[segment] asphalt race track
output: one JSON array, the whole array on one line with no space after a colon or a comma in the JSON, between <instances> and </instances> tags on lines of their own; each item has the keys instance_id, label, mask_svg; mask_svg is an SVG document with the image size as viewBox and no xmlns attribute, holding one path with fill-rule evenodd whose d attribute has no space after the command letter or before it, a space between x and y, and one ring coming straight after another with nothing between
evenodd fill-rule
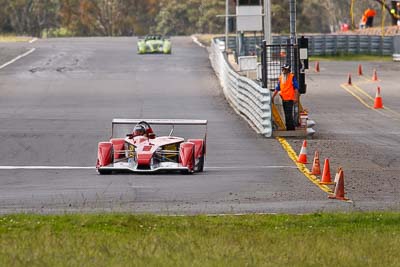
<instances>
[{"instance_id":1,"label":"asphalt race track","mask_svg":"<svg viewBox=\"0 0 400 267\"><path fill-rule=\"evenodd\" d=\"M344 211L393 208L398 208L399 197L398 189L393 190L375 202L357 189L355 179L347 192L350 198L358 199L351 203L328 199L326 193L312 183L300 172L276 139L268 139L258 136L241 117L235 114L225 100L219 82L210 65L207 51L193 43L189 36L172 38L172 55L136 55L136 38L84 38L40 40L32 44L9 44L0 46L10 46L19 50L36 48L35 52L0 70L0 213L28 212L43 213L88 212L131 212L173 214L274 212L299 213L338 210ZM109 139L112 118L208 119L208 126L206 167L204 172L192 175L170 174L139 175L133 174L98 175L94 167L96 159L97 143ZM332 137L339 128L350 142L359 141L362 132L353 139L351 132L344 131L341 120L344 116L337 107L335 115L335 123L326 123L330 107L337 104L330 101L319 101L322 90L311 92L304 102L310 109L328 110L311 116L318 124L316 139L310 141L311 149L318 144L325 144L327 154L329 149L340 155L327 141L338 147L338 142ZM347 95L346 91L340 88L337 81L342 78L321 74L310 74L310 87L319 88L323 81L336 81L335 87L339 94ZM388 139L393 138L395 152L399 155L399 121L394 120ZM398 185L399 157L390 170L395 176L390 187ZM295 150L299 151L301 140L289 140ZM349 148L349 144L339 142L345 152ZM343 164L340 160L333 158L333 164ZM352 104L355 100L346 95L348 103ZM354 121L343 122L353 125ZM393 101L394 109L398 102Z\"/></svg>"}]
</instances>

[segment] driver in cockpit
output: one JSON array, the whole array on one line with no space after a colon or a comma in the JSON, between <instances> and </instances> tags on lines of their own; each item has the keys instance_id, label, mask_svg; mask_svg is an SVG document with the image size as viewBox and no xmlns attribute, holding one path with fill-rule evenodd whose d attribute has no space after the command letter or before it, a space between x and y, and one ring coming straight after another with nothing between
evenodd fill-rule
<instances>
[{"instance_id":1,"label":"driver in cockpit","mask_svg":"<svg viewBox=\"0 0 400 267\"><path fill-rule=\"evenodd\" d=\"M144 126L140 124L139 124L135 126L133 130L133 134L132 132L133 137L138 136L143 136L147 137L146 130Z\"/></svg>"}]
</instances>

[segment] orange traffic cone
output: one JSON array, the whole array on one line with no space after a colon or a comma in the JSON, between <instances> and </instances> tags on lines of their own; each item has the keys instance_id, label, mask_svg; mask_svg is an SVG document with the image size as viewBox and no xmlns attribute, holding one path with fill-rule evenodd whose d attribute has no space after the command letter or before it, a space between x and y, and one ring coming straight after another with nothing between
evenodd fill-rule
<instances>
[{"instance_id":1,"label":"orange traffic cone","mask_svg":"<svg viewBox=\"0 0 400 267\"><path fill-rule=\"evenodd\" d=\"M321 184L333 184L333 182L331 180L331 176L329 163L329 159L325 159L325 161L323 171L322 177L320 183Z\"/></svg>"},{"instance_id":2,"label":"orange traffic cone","mask_svg":"<svg viewBox=\"0 0 400 267\"><path fill-rule=\"evenodd\" d=\"M315 72L320 72L319 61L316 61L315 64Z\"/></svg>"},{"instance_id":3,"label":"orange traffic cone","mask_svg":"<svg viewBox=\"0 0 400 267\"><path fill-rule=\"evenodd\" d=\"M305 140L304 139L303 143L300 153L298 157L297 162L300 163L306 164L308 163L307 160L307 141Z\"/></svg>"},{"instance_id":4,"label":"orange traffic cone","mask_svg":"<svg viewBox=\"0 0 400 267\"><path fill-rule=\"evenodd\" d=\"M342 169L340 167L338 175L338 181L335 186L334 193L334 194L329 196L330 199L349 200L345 197L344 186L344 174Z\"/></svg>"},{"instance_id":5,"label":"orange traffic cone","mask_svg":"<svg viewBox=\"0 0 400 267\"><path fill-rule=\"evenodd\" d=\"M317 151L315 151L315 153L313 163L312 170L311 174L316 175L321 175L320 162L319 156L319 152Z\"/></svg>"},{"instance_id":6,"label":"orange traffic cone","mask_svg":"<svg viewBox=\"0 0 400 267\"><path fill-rule=\"evenodd\" d=\"M374 69L372 79L372 81L378 81L377 73L376 69Z\"/></svg>"},{"instance_id":7,"label":"orange traffic cone","mask_svg":"<svg viewBox=\"0 0 400 267\"><path fill-rule=\"evenodd\" d=\"M342 172L342 168L340 167L339 167L336 174L335 173L334 184L337 184L339 180L340 172L341 170Z\"/></svg>"},{"instance_id":8,"label":"orange traffic cone","mask_svg":"<svg viewBox=\"0 0 400 267\"><path fill-rule=\"evenodd\" d=\"M363 75L362 66L360 63L358 66L358 75L361 76Z\"/></svg>"},{"instance_id":9,"label":"orange traffic cone","mask_svg":"<svg viewBox=\"0 0 400 267\"><path fill-rule=\"evenodd\" d=\"M381 98L380 92L380 88L378 85L376 95L374 103L374 108L377 109L382 109L383 107L382 96Z\"/></svg>"},{"instance_id":10,"label":"orange traffic cone","mask_svg":"<svg viewBox=\"0 0 400 267\"><path fill-rule=\"evenodd\" d=\"M351 75L349 72L348 77L348 83L346 84L351 85L352 85Z\"/></svg>"}]
</instances>

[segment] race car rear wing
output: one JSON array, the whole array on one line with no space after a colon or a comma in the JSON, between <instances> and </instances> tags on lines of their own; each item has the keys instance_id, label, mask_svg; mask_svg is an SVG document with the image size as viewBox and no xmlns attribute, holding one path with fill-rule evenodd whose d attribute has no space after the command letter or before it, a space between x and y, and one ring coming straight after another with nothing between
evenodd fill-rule
<instances>
[{"instance_id":1,"label":"race car rear wing","mask_svg":"<svg viewBox=\"0 0 400 267\"><path fill-rule=\"evenodd\" d=\"M140 122L144 121L150 124L151 125L169 125L173 126L178 125L197 125L199 126L204 125L206 128L206 133L207 131L207 127L208 121L206 120L202 120L180 119L128 119L114 118L112 121L112 136L114 136L114 125L122 124L127 125L135 125L139 123Z\"/></svg>"},{"instance_id":2,"label":"race car rear wing","mask_svg":"<svg viewBox=\"0 0 400 267\"><path fill-rule=\"evenodd\" d=\"M207 125L208 121L206 120L200 120L180 119L126 119L114 118L112 122L114 124L136 124L142 121L145 121L152 125Z\"/></svg>"}]
</instances>

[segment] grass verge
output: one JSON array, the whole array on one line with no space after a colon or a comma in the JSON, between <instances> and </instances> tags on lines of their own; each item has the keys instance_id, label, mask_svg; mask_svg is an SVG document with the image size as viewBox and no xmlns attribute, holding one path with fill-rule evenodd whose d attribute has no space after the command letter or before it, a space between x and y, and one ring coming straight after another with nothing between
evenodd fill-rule
<instances>
[{"instance_id":1,"label":"grass verge","mask_svg":"<svg viewBox=\"0 0 400 267\"><path fill-rule=\"evenodd\" d=\"M353 213L349 214L270 215L255 215L210 217L206 216L173 217L142 215L127 215L121 214L44 216L36 215L11 215L0 217L0 266L398 266L400 251L400 213Z\"/></svg>"},{"instance_id":2,"label":"grass verge","mask_svg":"<svg viewBox=\"0 0 400 267\"><path fill-rule=\"evenodd\" d=\"M0 35L0 43L3 42L27 42L31 40L33 38L31 37L18 36L12 35Z\"/></svg>"},{"instance_id":3,"label":"grass verge","mask_svg":"<svg viewBox=\"0 0 400 267\"><path fill-rule=\"evenodd\" d=\"M310 56L309 60L314 61L378 61L389 62L393 61L393 57L391 56L368 55L364 54L350 54L348 55L342 54L338 55L334 55L318 56ZM216 37L220 36L222 37L225 35L221 34L198 34L194 35L196 36L199 42L206 46L210 46L211 44L211 40ZM233 36L235 35L231 35L229 36Z\"/></svg>"},{"instance_id":4,"label":"grass verge","mask_svg":"<svg viewBox=\"0 0 400 267\"><path fill-rule=\"evenodd\" d=\"M384 61L386 62L390 61L394 61L393 60L392 56L387 56L367 55L359 55L355 54L353 55L341 55L321 56L312 56L311 55L310 60L315 61Z\"/></svg>"}]
</instances>

